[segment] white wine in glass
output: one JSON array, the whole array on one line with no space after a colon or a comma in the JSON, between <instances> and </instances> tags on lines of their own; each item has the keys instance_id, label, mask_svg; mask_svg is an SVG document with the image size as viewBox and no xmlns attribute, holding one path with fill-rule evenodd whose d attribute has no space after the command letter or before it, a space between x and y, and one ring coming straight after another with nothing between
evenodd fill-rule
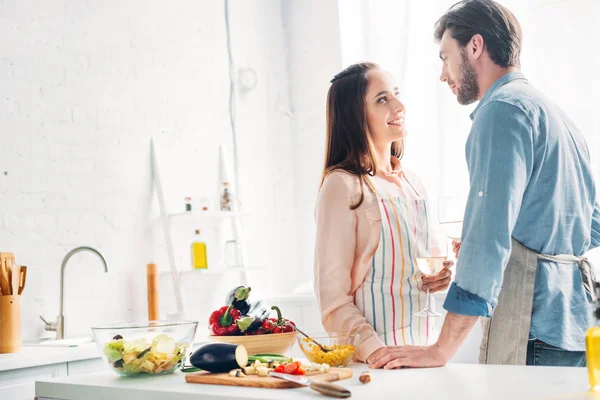
<instances>
[{"instance_id":1,"label":"white wine in glass","mask_svg":"<svg viewBox=\"0 0 600 400\"><path fill-rule=\"evenodd\" d=\"M448 254L446 236L443 232L438 231L429 230L418 232L416 236L417 240L417 247L416 262L419 269L424 275L434 275L440 272L443 268ZM423 317L439 317L442 315L435 311L431 305L431 296L429 290L427 290L426 303L423 309L415 313L416 316Z\"/></svg>"}]
</instances>

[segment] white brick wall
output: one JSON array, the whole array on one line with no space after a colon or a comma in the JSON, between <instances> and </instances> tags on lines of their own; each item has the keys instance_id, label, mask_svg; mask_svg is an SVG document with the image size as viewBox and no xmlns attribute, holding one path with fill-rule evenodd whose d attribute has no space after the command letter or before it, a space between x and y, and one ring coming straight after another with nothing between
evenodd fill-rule
<instances>
[{"instance_id":1,"label":"white brick wall","mask_svg":"<svg viewBox=\"0 0 600 400\"><path fill-rule=\"evenodd\" d=\"M166 154L175 165L160 165L171 180L167 201L173 211L182 210L184 195L216 195L216 152L219 142L229 140L228 99L229 88L223 2L182 0L170 2L141 0L89 2L64 1L0 0L0 233L0 250L14 252L18 262L29 267L27 285L22 302L23 339L35 340L44 328L37 315L53 319L58 313L59 274L61 259L72 248L83 244L97 248L107 259L110 273L104 274L96 257L86 252L73 256L66 273L65 310L69 335L88 334L88 326L105 321L138 319L146 316L145 265L153 259L166 268L161 233L143 234L148 220L156 215L156 201L150 181L150 137L158 137L163 141L186 149L185 154ZM256 69L259 86L239 99L237 111L242 172L241 184L245 207L262 215L248 223L250 263L264 263L281 277L287 268L295 270L295 241L291 160L290 121L278 108L289 109L287 69L279 2L265 1L232 1L231 17L233 49L236 65ZM200 289L187 294L193 304L210 304L208 292ZM165 309L171 300L166 288L162 296ZM199 312L190 316L202 320L207 316ZM196 164L203 169L184 168ZM160 284L169 288L168 279Z\"/></svg>"}]
</instances>

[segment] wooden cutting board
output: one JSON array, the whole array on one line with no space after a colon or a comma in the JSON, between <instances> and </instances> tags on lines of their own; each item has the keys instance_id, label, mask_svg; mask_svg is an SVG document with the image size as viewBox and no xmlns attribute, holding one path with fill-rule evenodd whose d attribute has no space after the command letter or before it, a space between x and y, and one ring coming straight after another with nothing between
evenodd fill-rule
<instances>
[{"instance_id":1,"label":"wooden cutting board","mask_svg":"<svg viewBox=\"0 0 600 400\"><path fill-rule=\"evenodd\" d=\"M285 380L269 376L267 377L259 377L256 375L249 375L243 378L236 377L232 377L227 373L192 372L187 374L185 378L188 383L195 383L237 386L264 388L278 388L282 389L303 387L304 386ZM327 382L331 382L351 378L354 372L349 368L332 368L326 373L310 372L305 375L310 379Z\"/></svg>"}]
</instances>

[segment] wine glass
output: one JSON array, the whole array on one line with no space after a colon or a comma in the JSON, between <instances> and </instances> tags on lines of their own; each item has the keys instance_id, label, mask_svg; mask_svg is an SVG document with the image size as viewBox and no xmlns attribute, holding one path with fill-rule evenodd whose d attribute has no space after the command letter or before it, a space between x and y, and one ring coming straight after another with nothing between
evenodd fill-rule
<instances>
[{"instance_id":1,"label":"wine glass","mask_svg":"<svg viewBox=\"0 0 600 400\"><path fill-rule=\"evenodd\" d=\"M461 240L462 225L467 199L467 195L463 193L446 196L443 196L438 199L438 222L442 225L444 225L444 229L448 237L455 240Z\"/></svg>"},{"instance_id":2,"label":"wine glass","mask_svg":"<svg viewBox=\"0 0 600 400\"><path fill-rule=\"evenodd\" d=\"M445 233L442 231L426 229L426 230L418 231L416 235L416 262L419 269L424 275L433 275L439 273L444 267L443 263L447 260L448 252L447 239ZM431 298L430 291L427 289L426 303L423 309L415 313L416 316L423 317L440 317L442 314L436 312L431 305Z\"/></svg>"},{"instance_id":3,"label":"wine glass","mask_svg":"<svg viewBox=\"0 0 600 400\"><path fill-rule=\"evenodd\" d=\"M438 200L438 223L443 226L445 232L448 238L452 239L457 242L461 241L464 214L467 201L467 196L465 193L457 194L440 197ZM456 262L457 258L455 251L452 252L451 259Z\"/></svg>"}]
</instances>

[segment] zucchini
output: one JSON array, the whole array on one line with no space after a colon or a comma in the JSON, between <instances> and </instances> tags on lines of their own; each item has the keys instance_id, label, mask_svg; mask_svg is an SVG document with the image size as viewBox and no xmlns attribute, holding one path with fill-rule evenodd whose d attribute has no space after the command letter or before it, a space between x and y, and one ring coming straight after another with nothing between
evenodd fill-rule
<instances>
[{"instance_id":1,"label":"zucchini","mask_svg":"<svg viewBox=\"0 0 600 400\"><path fill-rule=\"evenodd\" d=\"M256 354L258 355L249 356L248 358L249 362L253 364L257 359L261 363L269 364L270 362L277 363L288 363L293 362L293 358L278 354Z\"/></svg>"}]
</instances>

